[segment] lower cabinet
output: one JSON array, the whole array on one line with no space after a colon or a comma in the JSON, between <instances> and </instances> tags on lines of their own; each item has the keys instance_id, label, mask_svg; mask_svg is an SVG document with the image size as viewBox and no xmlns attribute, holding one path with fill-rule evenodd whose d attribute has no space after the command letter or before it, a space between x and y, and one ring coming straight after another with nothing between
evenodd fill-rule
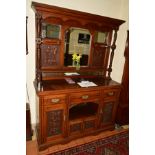
<instances>
[{"instance_id":1,"label":"lower cabinet","mask_svg":"<svg viewBox=\"0 0 155 155\"><path fill-rule=\"evenodd\" d=\"M65 122L64 118L65 114L65 110L62 105L62 107L56 107L50 106L52 107L44 107L44 123L45 127L44 129L45 137L45 141L47 142L53 140L58 140L63 138L65 133L64 132L65 126Z\"/></svg>"},{"instance_id":2,"label":"lower cabinet","mask_svg":"<svg viewBox=\"0 0 155 155\"><path fill-rule=\"evenodd\" d=\"M39 132L40 138L42 140L39 147L43 147L56 144L80 137L98 132L105 130L109 130L114 129L115 120L115 116L117 108L120 89L119 87L116 89L111 89L103 91L104 90L89 91L85 91L69 93L64 94L60 93L51 95L46 95L42 97L42 100L40 100L40 113L41 111L40 124L41 124Z\"/></svg>"}]
</instances>

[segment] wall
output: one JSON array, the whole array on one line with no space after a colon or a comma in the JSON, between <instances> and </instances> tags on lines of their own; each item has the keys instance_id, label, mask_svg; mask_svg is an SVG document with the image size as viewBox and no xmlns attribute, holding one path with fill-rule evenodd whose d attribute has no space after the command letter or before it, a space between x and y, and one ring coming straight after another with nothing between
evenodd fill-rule
<instances>
[{"instance_id":1,"label":"wall","mask_svg":"<svg viewBox=\"0 0 155 155\"><path fill-rule=\"evenodd\" d=\"M122 19L126 21L127 21L127 22L120 27L120 30L118 34L118 39L116 43L117 45L113 65L112 80L113 79L119 82L121 81L122 74L123 70L124 60L124 52L126 37L126 32L128 28L128 4L128 0L76 0L46 0L34 0L37 2L49 4L67 8L82 11L91 13L110 17L115 18ZM29 102L27 96L27 100L30 104L31 112L31 120L32 124L36 124L36 108L35 103L36 99L34 87L33 82L35 78L35 16L34 12L31 8L31 0L27 0L26 7L26 14L28 17L28 45L29 53L26 58L26 70L27 76L26 74L28 92L29 96Z\"/></svg>"}]
</instances>

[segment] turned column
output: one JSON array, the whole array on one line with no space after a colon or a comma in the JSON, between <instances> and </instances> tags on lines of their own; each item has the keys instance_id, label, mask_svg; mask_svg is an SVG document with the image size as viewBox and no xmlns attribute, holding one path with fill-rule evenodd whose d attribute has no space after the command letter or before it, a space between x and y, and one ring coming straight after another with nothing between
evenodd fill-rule
<instances>
[{"instance_id":1,"label":"turned column","mask_svg":"<svg viewBox=\"0 0 155 155\"><path fill-rule=\"evenodd\" d=\"M116 44L117 34L118 29L115 29L114 32L114 37L113 42L111 48L110 58L108 70L108 79L111 79L112 65L114 56L114 52L116 48Z\"/></svg>"}]
</instances>

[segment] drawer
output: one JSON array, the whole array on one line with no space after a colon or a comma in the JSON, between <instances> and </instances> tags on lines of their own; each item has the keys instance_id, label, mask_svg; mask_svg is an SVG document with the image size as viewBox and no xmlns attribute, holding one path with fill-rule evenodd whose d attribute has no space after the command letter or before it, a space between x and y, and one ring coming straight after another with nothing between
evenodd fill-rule
<instances>
[{"instance_id":1,"label":"drawer","mask_svg":"<svg viewBox=\"0 0 155 155\"><path fill-rule=\"evenodd\" d=\"M74 93L70 95L70 101L71 105L72 103L87 102L92 101L96 101L100 99L100 95L99 91L91 91L93 92L88 92Z\"/></svg>"},{"instance_id":2,"label":"drawer","mask_svg":"<svg viewBox=\"0 0 155 155\"><path fill-rule=\"evenodd\" d=\"M120 89L107 89L109 90L104 90L103 96L105 101L106 100L117 99L119 97Z\"/></svg>"},{"instance_id":3,"label":"drawer","mask_svg":"<svg viewBox=\"0 0 155 155\"><path fill-rule=\"evenodd\" d=\"M62 94L63 95L55 95L45 96L44 99L44 105L53 105L62 104L66 103L66 95Z\"/></svg>"}]
</instances>

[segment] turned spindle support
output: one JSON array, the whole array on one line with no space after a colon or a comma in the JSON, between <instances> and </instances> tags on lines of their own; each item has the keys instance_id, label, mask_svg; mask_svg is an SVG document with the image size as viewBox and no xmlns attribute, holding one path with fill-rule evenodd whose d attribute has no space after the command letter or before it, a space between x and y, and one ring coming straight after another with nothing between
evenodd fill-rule
<instances>
[{"instance_id":1,"label":"turned spindle support","mask_svg":"<svg viewBox=\"0 0 155 155\"><path fill-rule=\"evenodd\" d=\"M117 33L118 29L114 30L114 37L113 42L111 48L110 60L108 70L107 69L108 73L108 77L107 77L110 81L111 78L112 66L114 55L114 50L116 49L116 45Z\"/></svg>"}]
</instances>

